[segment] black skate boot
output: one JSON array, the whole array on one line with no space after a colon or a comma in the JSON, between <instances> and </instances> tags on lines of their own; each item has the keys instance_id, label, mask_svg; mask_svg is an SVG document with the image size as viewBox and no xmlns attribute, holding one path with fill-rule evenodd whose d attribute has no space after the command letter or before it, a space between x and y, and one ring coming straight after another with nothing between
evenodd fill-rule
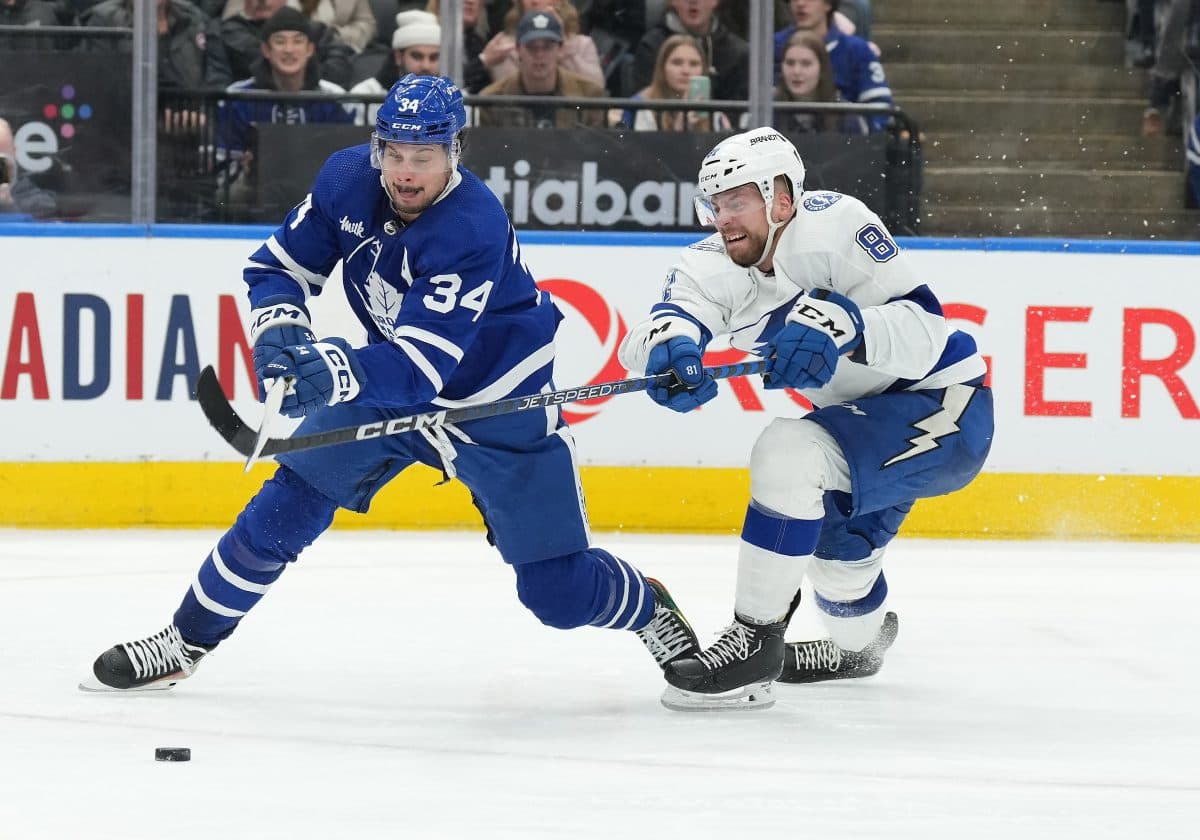
<instances>
[{"instance_id":1,"label":"black skate boot","mask_svg":"<svg viewBox=\"0 0 1200 840\"><path fill-rule=\"evenodd\" d=\"M665 668L665 676L671 687L664 692L661 703L668 708L680 711L768 708L775 703L769 685L779 675L783 664L785 621L768 624L752 624L735 615L735 621L725 629L717 642L694 657L675 661Z\"/></svg>"},{"instance_id":2,"label":"black skate boot","mask_svg":"<svg viewBox=\"0 0 1200 840\"><path fill-rule=\"evenodd\" d=\"M895 612L887 612L876 638L860 652L848 651L840 648L828 639L787 644L783 671L776 681L781 683L801 684L840 679L850 679L870 676L880 671L884 655L898 636L898 618Z\"/></svg>"},{"instance_id":3,"label":"black skate boot","mask_svg":"<svg viewBox=\"0 0 1200 840\"><path fill-rule=\"evenodd\" d=\"M214 648L184 641L175 625L170 625L161 631L147 638L114 646L99 656L93 666L93 677L80 683L79 688L86 691L143 691L168 689L194 672L202 658Z\"/></svg>"},{"instance_id":4,"label":"black skate boot","mask_svg":"<svg viewBox=\"0 0 1200 840\"><path fill-rule=\"evenodd\" d=\"M645 578L655 595L655 610L650 623L636 633L661 668L676 660L696 656L701 651L696 635L662 583L652 578Z\"/></svg>"}]
</instances>

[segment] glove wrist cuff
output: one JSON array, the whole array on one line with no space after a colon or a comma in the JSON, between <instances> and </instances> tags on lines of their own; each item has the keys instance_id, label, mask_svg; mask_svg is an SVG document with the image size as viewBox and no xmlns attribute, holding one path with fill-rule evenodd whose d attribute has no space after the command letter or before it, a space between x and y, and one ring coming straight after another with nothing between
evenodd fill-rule
<instances>
[{"instance_id":1,"label":"glove wrist cuff","mask_svg":"<svg viewBox=\"0 0 1200 840\"><path fill-rule=\"evenodd\" d=\"M284 302L280 302L269 305L262 306L253 310L250 315L249 330L249 338L251 346L257 343L260 336L269 329L286 326L293 326L311 329L311 324L308 314L302 307L292 303Z\"/></svg>"},{"instance_id":2,"label":"glove wrist cuff","mask_svg":"<svg viewBox=\"0 0 1200 840\"><path fill-rule=\"evenodd\" d=\"M353 350L335 343L325 341L316 343L312 346L320 355L331 375L332 388L327 402L328 406L351 401L357 397L361 389L359 378L355 375L354 364L350 357Z\"/></svg>"}]
</instances>

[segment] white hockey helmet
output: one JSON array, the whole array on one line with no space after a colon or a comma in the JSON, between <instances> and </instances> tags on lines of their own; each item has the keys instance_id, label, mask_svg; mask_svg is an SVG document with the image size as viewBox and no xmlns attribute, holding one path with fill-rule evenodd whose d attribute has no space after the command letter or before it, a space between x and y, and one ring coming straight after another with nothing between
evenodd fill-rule
<instances>
[{"instance_id":1,"label":"white hockey helmet","mask_svg":"<svg viewBox=\"0 0 1200 840\"><path fill-rule=\"evenodd\" d=\"M805 169L795 145L772 127L762 127L728 137L712 149L704 159L699 170L698 185L705 199L725 191L751 182L757 186L768 205L774 197L774 178L781 175L789 179L794 195L798 199L803 187Z\"/></svg>"},{"instance_id":2,"label":"white hockey helmet","mask_svg":"<svg viewBox=\"0 0 1200 840\"><path fill-rule=\"evenodd\" d=\"M764 201L769 233L763 253L757 262L761 263L769 252L777 231L786 222L773 222L771 216L775 178L781 176L787 178L790 184L794 201L798 202L803 191L805 168L796 148L783 134L768 126L734 135L722 141L708 153L701 165L698 176L698 186L701 194L695 199L697 217L702 225L711 226L717 221L710 199L715 195L746 184L755 184Z\"/></svg>"}]
</instances>

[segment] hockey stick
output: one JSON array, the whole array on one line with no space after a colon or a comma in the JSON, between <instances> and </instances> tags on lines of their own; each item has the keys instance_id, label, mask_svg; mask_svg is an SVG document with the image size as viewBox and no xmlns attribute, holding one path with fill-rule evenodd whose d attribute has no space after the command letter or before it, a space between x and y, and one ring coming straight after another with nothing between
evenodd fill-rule
<instances>
[{"instance_id":1,"label":"hockey stick","mask_svg":"<svg viewBox=\"0 0 1200 840\"><path fill-rule=\"evenodd\" d=\"M646 390L653 385L673 383L674 375L670 372L548 392L508 398L484 404L411 415L290 438L273 438L258 442L256 430L245 423L227 399L212 365L202 370L197 383L197 398L210 424L239 453L250 458L304 450L361 440L367 440L476 419ZM705 373L715 379L740 377L765 373L767 360L748 362L705 368ZM256 445L261 445L260 453L255 453Z\"/></svg>"}]
</instances>

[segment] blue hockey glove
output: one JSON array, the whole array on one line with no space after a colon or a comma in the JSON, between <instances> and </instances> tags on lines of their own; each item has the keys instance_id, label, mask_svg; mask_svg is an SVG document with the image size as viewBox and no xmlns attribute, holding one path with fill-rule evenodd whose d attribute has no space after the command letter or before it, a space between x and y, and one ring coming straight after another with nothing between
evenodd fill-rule
<instances>
[{"instance_id":1,"label":"blue hockey glove","mask_svg":"<svg viewBox=\"0 0 1200 840\"><path fill-rule=\"evenodd\" d=\"M325 407L352 400L360 393L365 376L352 348L343 338L327 338L319 342L299 344L283 348L264 368L264 382L268 388L279 377L287 378L291 382L281 405L281 413L293 418L299 418Z\"/></svg>"},{"instance_id":2,"label":"blue hockey glove","mask_svg":"<svg viewBox=\"0 0 1200 840\"><path fill-rule=\"evenodd\" d=\"M839 356L854 353L862 344L863 319L858 306L848 298L835 293L819 290L800 297L787 317L784 326L774 338L769 356L770 365L764 379L765 388L817 389L828 383L834 374Z\"/></svg>"},{"instance_id":3,"label":"blue hockey glove","mask_svg":"<svg viewBox=\"0 0 1200 840\"><path fill-rule=\"evenodd\" d=\"M306 309L287 296L273 296L265 299L251 312L250 327L250 340L253 347L253 362L259 385L259 400L265 399L264 379L272 377L266 367L287 347L314 343L316 339L311 330L310 318Z\"/></svg>"},{"instance_id":4,"label":"blue hockey glove","mask_svg":"<svg viewBox=\"0 0 1200 840\"><path fill-rule=\"evenodd\" d=\"M716 381L704 372L700 347L689 337L676 337L652 347L647 360L646 371L647 376L670 372L674 374L675 382L669 385L654 385L647 389L648 394L657 403L673 410L683 413L693 410L716 396L718 389Z\"/></svg>"}]
</instances>

